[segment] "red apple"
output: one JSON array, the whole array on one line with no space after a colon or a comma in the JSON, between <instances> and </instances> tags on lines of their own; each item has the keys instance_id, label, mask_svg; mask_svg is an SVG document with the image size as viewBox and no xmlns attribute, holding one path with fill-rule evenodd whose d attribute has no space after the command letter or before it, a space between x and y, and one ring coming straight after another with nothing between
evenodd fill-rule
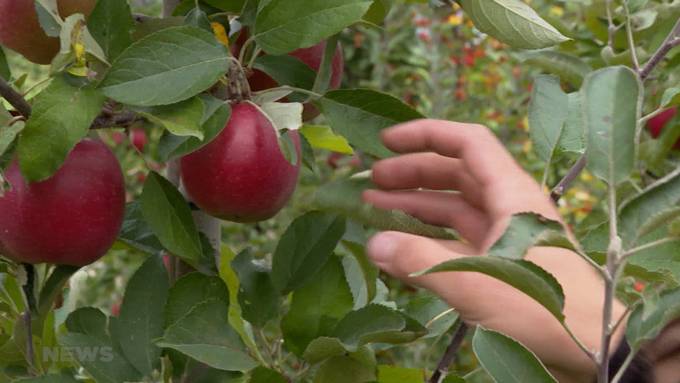
<instances>
[{"instance_id":1,"label":"red apple","mask_svg":"<svg viewBox=\"0 0 680 383\"><path fill-rule=\"evenodd\" d=\"M118 317L120 314L121 303L120 302L118 303L114 303L111 308L111 316L114 317Z\"/></svg>"},{"instance_id":2,"label":"red apple","mask_svg":"<svg viewBox=\"0 0 680 383\"><path fill-rule=\"evenodd\" d=\"M233 106L230 120L224 130L211 143L181 159L181 170L182 180L188 194L193 202L210 215L223 219L238 222L255 222L268 219L277 214L289 200L295 189L300 168L299 163L295 167L286 159L280 149L277 134L270 121L257 106L249 102L244 102ZM299 137L295 131L291 134L296 143L299 159L300 155Z\"/></svg>"},{"instance_id":3,"label":"red apple","mask_svg":"<svg viewBox=\"0 0 680 383\"><path fill-rule=\"evenodd\" d=\"M125 134L121 132L116 131L116 132L111 133L111 137L115 144L119 145L123 143L125 139Z\"/></svg>"},{"instance_id":4,"label":"red apple","mask_svg":"<svg viewBox=\"0 0 680 383\"><path fill-rule=\"evenodd\" d=\"M148 140L146 133L143 129L139 128L133 128L130 133L130 139L132 144L138 151L142 152L147 144Z\"/></svg>"},{"instance_id":5,"label":"red apple","mask_svg":"<svg viewBox=\"0 0 680 383\"><path fill-rule=\"evenodd\" d=\"M677 115L678 109L677 107L673 107L668 109L657 115L648 121L647 128L652 136L653 138L657 138L661 135L663 130L668 123ZM676 149L680 149L680 140L677 141L674 147Z\"/></svg>"},{"instance_id":6,"label":"red apple","mask_svg":"<svg viewBox=\"0 0 680 383\"><path fill-rule=\"evenodd\" d=\"M47 36L40 26L35 8L34 0L0 0L0 44L18 52L30 61L40 64L49 64L57 53L59 49L59 39ZM92 12L97 0L59 0L58 4L60 15L65 18L75 13L82 13L87 16Z\"/></svg>"},{"instance_id":7,"label":"red apple","mask_svg":"<svg viewBox=\"0 0 680 383\"><path fill-rule=\"evenodd\" d=\"M119 163L111 151L100 141L85 139L75 146L60 169L48 180L28 184L21 174L16 159L8 168L5 175L11 187L0 199L0 253L15 261L34 264L45 263L84 266L97 260L107 252L117 237L123 220L125 204L124 180Z\"/></svg>"}]
</instances>

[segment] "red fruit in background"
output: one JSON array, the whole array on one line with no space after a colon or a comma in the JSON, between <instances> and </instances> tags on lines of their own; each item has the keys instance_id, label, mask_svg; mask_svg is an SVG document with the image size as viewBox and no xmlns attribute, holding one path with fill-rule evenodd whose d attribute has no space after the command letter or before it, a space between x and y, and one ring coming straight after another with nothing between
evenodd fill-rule
<instances>
[{"instance_id":1,"label":"red fruit in background","mask_svg":"<svg viewBox=\"0 0 680 383\"><path fill-rule=\"evenodd\" d=\"M139 128L135 128L130 131L130 139L132 144L138 151L142 152L147 144L148 142L148 138L146 133L143 129Z\"/></svg>"},{"instance_id":2,"label":"red fruit in background","mask_svg":"<svg viewBox=\"0 0 680 383\"><path fill-rule=\"evenodd\" d=\"M181 158L181 170L182 180L188 194L194 203L210 215L223 219L238 222L255 222L271 218L279 212L291 197L295 189L300 168L299 162L295 167L285 158L279 147L277 134L268 118L253 103L245 102L233 106L230 120L225 128L215 140L197 151ZM296 132L291 133L297 147L298 158L301 158L299 138Z\"/></svg>"},{"instance_id":3,"label":"red fruit in background","mask_svg":"<svg viewBox=\"0 0 680 383\"><path fill-rule=\"evenodd\" d=\"M657 115L648 121L647 128L652 136L653 138L657 138L661 135L664 128L677 114L678 110L677 106L668 109ZM675 149L680 149L680 139L674 146Z\"/></svg>"},{"instance_id":4,"label":"red fruit in background","mask_svg":"<svg viewBox=\"0 0 680 383\"><path fill-rule=\"evenodd\" d=\"M40 64L49 64L59 50L59 39L47 36L41 27L39 23L33 0L0 0L0 44L18 52L30 61ZM97 0L58 0L59 13L64 18L75 13L82 13L87 16L91 13Z\"/></svg>"},{"instance_id":5,"label":"red fruit in background","mask_svg":"<svg viewBox=\"0 0 680 383\"><path fill-rule=\"evenodd\" d=\"M116 303L112 305L111 310L111 316L116 317L118 317L120 314L120 303Z\"/></svg>"},{"instance_id":6,"label":"red fruit in background","mask_svg":"<svg viewBox=\"0 0 680 383\"><path fill-rule=\"evenodd\" d=\"M112 134L111 132L111 137L114 143L118 145L122 144L125 140L125 134L121 132L113 132Z\"/></svg>"},{"instance_id":7,"label":"red fruit in background","mask_svg":"<svg viewBox=\"0 0 680 383\"><path fill-rule=\"evenodd\" d=\"M112 152L102 142L86 139L76 145L61 168L48 180L28 184L21 175L16 159L8 168L5 175L11 187L0 200L0 249L5 256L15 261L34 264L47 263L83 266L94 262L107 252L117 237L123 220L125 205L124 181L120 165Z\"/></svg>"}]
</instances>

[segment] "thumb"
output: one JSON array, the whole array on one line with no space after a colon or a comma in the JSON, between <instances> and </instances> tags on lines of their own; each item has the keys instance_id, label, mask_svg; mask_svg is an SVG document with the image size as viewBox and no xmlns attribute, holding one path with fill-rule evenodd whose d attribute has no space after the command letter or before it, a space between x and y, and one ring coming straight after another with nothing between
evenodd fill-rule
<instances>
[{"instance_id":1,"label":"thumb","mask_svg":"<svg viewBox=\"0 0 680 383\"><path fill-rule=\"evenodd\" d=\"M436 273L413 278L411 274L424 270L449 260L474 254L474 250L468 246L456 241L440 241L405 233L388 231L377 234L368 242L367 252L372 261L384 272L409 284L415 284L431 290L441 296L446 296L448 291L452 289L452 281L450 276L443 278L447 273Z\"/></svg>"}]
</instances>

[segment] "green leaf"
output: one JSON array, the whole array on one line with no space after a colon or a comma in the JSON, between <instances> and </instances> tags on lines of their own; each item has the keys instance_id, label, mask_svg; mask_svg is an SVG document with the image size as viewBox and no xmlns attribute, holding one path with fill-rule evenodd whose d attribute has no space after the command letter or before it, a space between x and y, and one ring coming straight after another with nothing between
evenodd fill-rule
<instances>
[{"instance_id":1,"label":"green leaf","mask_svg":"<svg viewBox=\"0 0 680 383\"><path fill-rule=\"evenodd\" d=\"M557 381L547 370L540 360L529 350L515 340L497 332L478 327L473 338L472 344L474 352L483 368L492 376L495 381L505 383L548 382L556 383Z\"/></svg>"},{"instance_id":2,"label":"green leaf","mask_svg":"<svg viewBox=\"0 0 680 383\"><path fill-rule=\"evenodd\" d=\"M193 265L202 257L202 248L199 234L194 222L189 206L178 190L167 180L155 172L151 172L147 178L140 198L143 217L159 240L167 250Z\"/></svg>"},{"instance_id":3,"label":"green leaf","mask_svg":"<svg viewBox=\"0 0 680 383\"><path fill-rule=\"evenodd\" d=\"M289 55L264 55L258 57L255 61L253 68L261 71L265 73L275 80L279 85L311 90L313 88L316 76L316 72L309 66L297 58ZM309 95L294 94L288 97L290 101L299 102L307 99Z\"/></svg>"},{"instance_id":4,"label":"green leaf","mask_svg":"<svg viewBox=\"0 0 680 383\"><path fill-rule=\"evenodd\" d=\"M0 77L8 81L11 77L11 71L4 51L2 47L0 47Z\"/></svg>"},{"instance_id":5,"label":"green leaf","mask_svg":"<svg viewBox=\"0 0 680 383\"><path fill-rule=\"evenodd\" d=\"M376 229L386 231L399 231L433 238L446 239L456 239L449 231L443 228L426 224L407 214L397 210L389 211L377 209L363 202L361 195L363 191L373 186L370 180L355 178L333 182L324 185L318 189L313 202L314 209L341 214Z\"/></svg>"},{"instance_id":6,"label":"green leaf","mask_svg":"<svg viewBox=\"0 0 680 383\"><path fill-rule=\"evenodd\" d=\"M300 130L300 132L307 140L313 148L330 150L331 151L350 155L354 153L352 148L344 137L335 134L329 126L319 125L304 125Z\"/></svg>"},{"instance_id":7,"label":"green leaf","mask_svg":"<svg viewBox=\"0 0 680 383\"><path fill-rule=\"evenodd\" d=\"M316 79L314 83L313 90L315 93L322 94L326 93L329 89L333 72L333 62L337 51L338 45L339 35L336 34L328 39L323 53L322 58Z\"/></svg>"},{"instance_id":8,"label":"green leaf","mask_svg":"<svg viewBox=\"0 0 680 383\"><path fill-rule=\"evenodd\" d=\"M377 281L380 271L368 257L366 253L364 245L352 242L348 240L343 240L343 244L353 256L352 258L348 257L343 257L343 262L348 280L352 289L355 303L355 308L361 307L375 299L377 291ZM351 276L353 267L359 269L363 283L363 287L358 283L353 283ZM360 286L357 293L356 288ZM360 299L361 296L365 299Z\"/></svg>"},{"instance_id":9,"label":"green leaf","mask_svg":"<svg viewBox=\"0 0 680 383\"><path fill-rule=\"evenodd\" d=\"M164 321L163 316L169 288L168 273L162 261L160 256L150 256L142 265L131 278L127 286L119 317L111 326L112 336L119 344L124 355L136 368L146 376L151 376L154 370L160 368L160 362L161 350L152 342L163 335Z\"/></svg>"},{"instance_id":10,"label":"green leaf","mask_svg":"<svg viewBox=\"0 0 680 383\"><path fill-rule=\"evenodd\" d=\"M281 238L274 253L272 269L272 280L278 291L285 294L301 286L314 277L332 255L335 248L345 231L346 224L344 219L336 215L314 212L310 212L296 219L288 228Z\"/></svg>"},{"instance_id":11,"label":"green leaf","mask_svg":"<svg viewBox=\"0 0 680 383\"><path fill-rule=\"evenodd\" d=\"M49 86L33 99L33 112L20 136L18 143L18 153L21 172L28 181L32 182L44 180L53 175L61 166L74 146L87 135L90 125L100 112L105 100L100 92L89 86L78 86L71 84L63 75L53 79Z\"/></svg>"},{"instance_id":12,"label":"green leaf","mask_svg":"<svg viewBox=\"0 0 680 383\"><path fill-rule=\"evenodd\" d=\"M137 200L126 205L125 216L119 236L118 240L133 248L148 254L155 255L159 254L164 250L163 246L158 239L149 225L144 219L140 202Z\"/></svg>"},{"instance_id":13,"label":"green leaf","mask_svg":"<svg viewBox=\"0 0 680 383\"><path fill-rule=\"evenodd\" d=\"M116 59L128 46L132 44L131 32L134 28L134 22L129 4L125 1L115 0L99 0L88 19L88 28L92 36L98 43L110 61Z\"/></svg>"},{"instance_id":14,"label":"green leaf","mask_svg":"<svg viewBox=\"0 0 680 383\"><path fill-rule=\"evenodd\" d=\"M559 152L560 142L563 136L568 116L568 96L562 89L558 78L553 76L547 76L543 75L536 78L534 83L533 90L529 107L529 119L530 131L535 150L541 159L547 162L551 163Z\"/></svg>"},{"instance_id":15,"label":"green leaf","mask_svg":"<svg viewBox=\"0 0 680 383\"><path fill-rule=\"evenodd\" d=\"M639 240L643 236L649 233L662 225L667 224L678 214L677 209L680 208L680 169L679 169L651 185L642 192L621 205L619 216L620 216L620 221L619 225L622 238L626 247L634 246Z\"/></svg>"},{"instance_id":16,"label":"green leaf","mask_svg":"<svg viewBox=\"0 0 680 383\"><path fill-rule=\"evenodd\" d=\"M341 263L337 257L331 257L321 270L313 274L311 280L293 293L290 309L282 320L281 326L286 348L297 355L301 356L311 341L321 336L329 336L337 322L347 314L353 307L351 291L345 279Z\"/></svg>"},{"instance_id":17,"label":"green leaf","mask_svg":"<svg viewBox=\"0 0 680 383\"><path fill-rule=\"evenodd\" d=\"M13 145L20 132L25 128L25 123L22 121L15 122L12 126L3 126L3 122L0 120L0 157L4 155ZM0 118L4 118L1 114Z\"/></svg>"},{"instance_id":18,"label":"green leaf","mask_svg":"<svg viewBox=\"0 0 680 383\"><path fill-rule=\"evenodd\" d=\"M241 289L241 282L233 264L236 256L228 246L223 244L220 251L219 270L219 275L228 289L230 302L228 316L230 324L239 335L241 339L250 350L255 357L262 362L263 359L255 342L250 325L244 319L241 303L239 296Z\"/></svg>"},{"instance_id":19,"label":"green leaf","mask_svg":"<svg viewBox=\"0 0 680 383\"><path fill-rule=\"evenodd\" d=\"M156 124L163 127L176 136L190 136L195 137L202 141L204 138L204 134L201 128L201 124L204 114L204 105L199 97L193 97L189 99L172 105L157 106L148 108L136 108L135 110L140 114Z\"/></svg>"},{"instance_id":20,"label":"green leaf","mask_svg":"<svg viewBox=\"0 0 680 383\"><path fill-rule=\"evenodd\" d=\"M636 130L641 111L642 95L642 85L640 79L631 69L622 66L605 68L592 73L586 78L581 91L584 123L586 135L588 162L588 169L595 175L603 180L613 187L628 179L634 167L636 151L635 146L635 140Z\"/></svg>"},{"instance_id":21,"label":"green leaf","mask_svg":"<svg viewBox=\"0 0 680 383\"><path fill-rule=\"evenodd\" d=\"M638 350L644 343L657 337L667 324L680 317L680 289L677 289L663 294L657 303L656 307L645 319L643 313L643 307L639 306L635 309L628 320L626 338L628 342L634 350Z\"/></svg>"},{"instance_id":22,"label":"green leaf","mask_svg":"<svg viewBox=\"0 0 680 383\"><path fill-rule=\"evenodd\" d=\"M378 368L378 383L422 383L425 379L425 372L421 369L416 369L399 367L395 366L381 365Z\"/></svg>"},{"instance_id":23,"label":"green leaf","mask_svg":"<svg viewBox=\"0 0 680 383\"><path fill-rule=\"evenodd\" d=\"M446 333L456 323L458 316L457 312L453 311L450 306L439 298L430 294L411 298L405 306L403 312L419 322L420 324L428 329L428 333L423 338L433 338L438 337Z\"/></svg>"},{"instance_id":24,"label":"green leaf","mask_svg":"<svg viewBox=\"0 0 680 383\"><path fill-rule=\"evenodd\" d=\"M676 105L680 105L680 87L673 87L675 88L670 88L665 91L662 97L661 106L664 107L668 107Z\"/></svg>"},{"instance_id":25,"label":"green leaf","mask_svg":"<svg viewBox=\"0 0 680 383\"><path fill-rule=\"evenodd\" d=\"M318 101L319 105L334 131L344 137L355 147L377 157L388 157L394 154L382 145L379 135L382 129L401 123L422 118L421 114L399 100L386 94L371 90L363 89L341 90L331 91Z\"/></svg>"},{"instance_id":26,"label":"green leaf","mask_svg":"<svg viewBox=\"0 0 680 383\"><path fill-rule=\"evenodd\" d=\"M170 105L190 98L212 86L228 70L228 52L215 38L213 34L193 26L181 26L161 30L143 38L130 46L115 60L101 86L107 96L122 103L140 106Z\"/></svg>"},{"instance_id":27,"label":"green leaf","mask_svg":"<svg viewBox=\"0 0 680 383\"><path fill-rule=\"evenodd\" d=\"M381 25L389 13L389 12L394 4L394 0L375 0L369 9L363 17L363 21L376 25Z\"/></svg>"},{"instance_id":28,"label":"green leaf","mask_svg":"<svg viewBox=\"0 0 680 383\"><path fill-rule=\"evenodd\" d=\"M485 1L467 0L461 0L461 4L478 29L509 45L514 48L533 49L543 48L556 45L570 39L561 34L558 30L540 17L531 7L520 0L489 0Z\"/></svg>"},{"instance_id":29,"label":"green leaf","mask_svg":"<svg viewBox=\"0 0 680 383\"><path fill-rule=\"evenodd\" d=\"M38 312L41 317L45 317L52 308L57 297L62 295L64 287L72 275L79 269L78 267L62 265L57 265L50 274L43 286L40 292L38 303Z\"/></svg>"},{"instance_id":30,"label":"green leaf","mask_svg":"<svg viewBox=\"0 0 680 383\"><path fill-rule=\"evenodd\" d=\"M168 325L162 338L158 343L159 347L170 348L180 352L198 361L216 369L228 371L248 371L256 366L255 361L249 356L241 339L228 322L228 300L229 292L223 282L218 277L210 277L195 273L182 278L171 288L166 310L168 314Z\"/></svg>"},{"instance_id":31,"label":"green leaf","mask_svg":"<svg viewBox=\"0 0 680 383\"><path fill-rule=\"evenodd\" d=\"M510 260L498 257L480 256L453 259L440 264L422 272L413 275L417 276L437 272L449 272L460 271L481 273L492 277L508 284L532 298L543 306L560 321L565 320L562 312L564 305L564 294L562 288L553 276L538 266L530 262L521 260Z\"/></svg>"},{"instance_id":32,"label":"green leaf","mask_svg":"<svg viewBox=\"0 0 680 383\"><path fill-rule=\"evenodd\" d=\"M449 374L442 382L443 383L466 383L467 381L463 378L456 375Z\"/></svg>"},{"instance_id":33,"label":"green leaf","mask_svg":"<svg viewBox=\"0 0 680 383\"><path fill-rule=\"evenodd\" d=\"M255 25L254 36L259 46L271 55L281 55L299 48L310 47L333 35L337 34L345 28L359 21L371 6L372 0L269 0L265 2L260 2Z\"/></svg>"},{"instance_id":34,"label":"green leaf","mask_svg":"<svg viewBox=\"0 0 680 383\"><path fill-rule=\"evenodd\" d=\"M566 236L563 226L558 222L550 220L539 215L531 213L521 213L513 216L511 222L503 235L492 247L489 251L489 256L494 256L511 259L523 259L528 251L533 247L540 245L559 247L574 250L574 247Z\"/></svg>"},{"instance_id":35,"label":"green leaf","mask_svg":"<svg viewBox=\"0 0 680 383\"><path fill-rule=\"evenodd\" d=\"M424 334L427 331L416 321L395 310L379 304L373 304L349 313L339 322L331 335L337 338L351 351L356 351L359 346L369 343L388 343L395 344L409 342L414 340Z\"/></svg>"},{"instance_id":36,"label":"green leaf","mask_svg":"<svg viewBox=\"0 0 680 383\"><path fill-rule=\"evenodd\" d=\"M71 376L65 375L46 375L40 377L30 378L26 378L12 381L12 383L79 383L76 379Z\"/></svg>"},{"instance_id":37,"label":"green leaf","mask_svg":"<svg viewBox=\"0 0 680 383\"><path fill-rule=\"evenodd\" d=\"M205 11L204 11L199 7L195 7L185 15L185 24L197 27L207 31L212 32L212 28L208 16Z\"/></svg>"},{"instance_id":38,"label":"green leaf","mask_svg":"<svg viewBox=\"0 0 680 383\"><path fill-rule=\"evenodd\" d=\"M250 380L249 378L248 383L288 383L288 380L282 375L278 372L264 367L259 367L251 372Z\"/></svg>"},{"instance_id":39,"label":"green leaf","mask_svg":"<svg viewBox=\"0 0 680 383\"><path fill-rule=\"evenodd\" d=\"M578 57L561 52L546 50L541 51L523 52L520 56L525 64L539 68L549 73L557 75L563 80L569 83L575 88L580 88L585 77L592 71L592 67Z\"/></svg>"},{"instance_id":40,"label":"green leaf","mask_svg":"<svg viewBox=\"0 0 680 383\"><path fill-rule=\"evenodd\" d=\"M71 313L66 320L66 326L69 332L59 338L60 344L70 348L71 355L97 382L106 383L121 383L140 380L142 376L126 358L120 354L119 350L115 347L106 331L106 317L99 309L89 308L81 308Z\"/></svg>"},{"instance_id":41,"label":"green leaf","mask_svg":"<svg viewBox=\"0 0 680 383\"><path fill-rule=\"evenodd\" d=\"M314 378L314 383L345 383L349 382L356 383L365 383L374 382L376 378L376 366L373 364L368 364L364 361L358 360L350 356L336 356L324 362L319 368Z\"/></svg>"},{"instance_id":42,"label":"green leaf","mask_svg":"<svg viewBox=\"0 0 680 383\"><path fill-rule=\"evenodd\" d=\"M270 320L277 317L279 311L280 299L278 292L274 287L269 270L260 265L256 264L251 254L246 251L239 254L231 263L234 270L237 274L240 282L240 288L238 294L238 300L243 312L243 318L247 320L254 325L261 328Z\"/></svg>"},{"instance_id":43,"label":"green leaf","mask_svg":"<svg viewBox=\"0 0 680 383\"><path fill-rule=\"evenodd\" d=\"M202 117L200 130L204 136L203 140L196 137L183 136L179 136L166 132L161 138L159 145L159 154L163 160L168 160L175 159L195 151L212 142L222 131L226 127L231 115L231 109L230 105L221 100L208 95L200 95L201 99L204 105L204 112Z\"/></svg>"}]
</instances>

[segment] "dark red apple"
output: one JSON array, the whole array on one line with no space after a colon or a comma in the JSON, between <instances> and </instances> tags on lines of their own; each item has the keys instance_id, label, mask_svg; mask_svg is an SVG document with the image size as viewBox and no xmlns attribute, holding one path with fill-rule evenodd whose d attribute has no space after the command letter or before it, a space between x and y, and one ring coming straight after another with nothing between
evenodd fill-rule
<instances>
[{"instance_id":1,"label":"dark red apple","mask_svg":"<svg viewBox=\"0 0 680 383\"><path fill-rule=\"evenodd\" d=\"M49 64L57 53L59 49L59 39L47 36L41 27L39 23L34 0L0 0L0 44L18 52L30 61L40 64ZM97 0L58 0L58 7L60 15L65 18L75 13L82 13L87 16L92 12Z\"/></svg>"},{"instance_id":2,"label":"dark red apple","mask_svg":"<svg viewBox=\"0 0 680 383\"><path fill-rule=\"evenodd\" d=\"M286 159L280 149L277 134L270 121L257 106L248 101L232 106L232 115L226 127L214 141L197 151L181 158L181 169L182 181L191 200L208 214L223 219L238 222L255 222L269 219L278 213L288 201L295 190L300 167L300 160L295 167ZM300 158L300 144L297 132L291 132Z\"/></svg>"},{"instance_id":3,"label":"dark red apple","mask_svg":"<svg viewBox=\"0 0 680 383\"><path fill-rule=\"evenodd\" d=\"M27 183L21 174L16 159L9 167L5 175L11 187L0 199L0 252L14 261L34 264L45 263L84 266L97 260L107 252L117 237L123 220L125 204L124 181L120 165L111 151L100 141L85 139L75 146L63 165L50 179L35 183Z\"/></svg>"},{"instance_id":4,"label":"dark red apple","mask_svg":"<svg viewBox=\"0 0 680 383\"><path fill-rule=\"evenodd\" d=\"M132 144L138 151L142 152L147 144L148 142L148 138L145 131L140 128L135 128L130 131L130 139Z\"/></svg>"},{"instance_id":5,"label":"dark red apple","mask_svg":"<svg viewBox=\"0 0 680 383\"><path fill-rule=\"evenodd\" d=\"M670 121L674 119L678 111L678 107L674 107L668 109L657 115L648 121L647 128L652 136L653 138L657 138L662 134L663 130ZM680 150L680 139L674 144L674 149Z\"/></svg>"}]
</instances>

